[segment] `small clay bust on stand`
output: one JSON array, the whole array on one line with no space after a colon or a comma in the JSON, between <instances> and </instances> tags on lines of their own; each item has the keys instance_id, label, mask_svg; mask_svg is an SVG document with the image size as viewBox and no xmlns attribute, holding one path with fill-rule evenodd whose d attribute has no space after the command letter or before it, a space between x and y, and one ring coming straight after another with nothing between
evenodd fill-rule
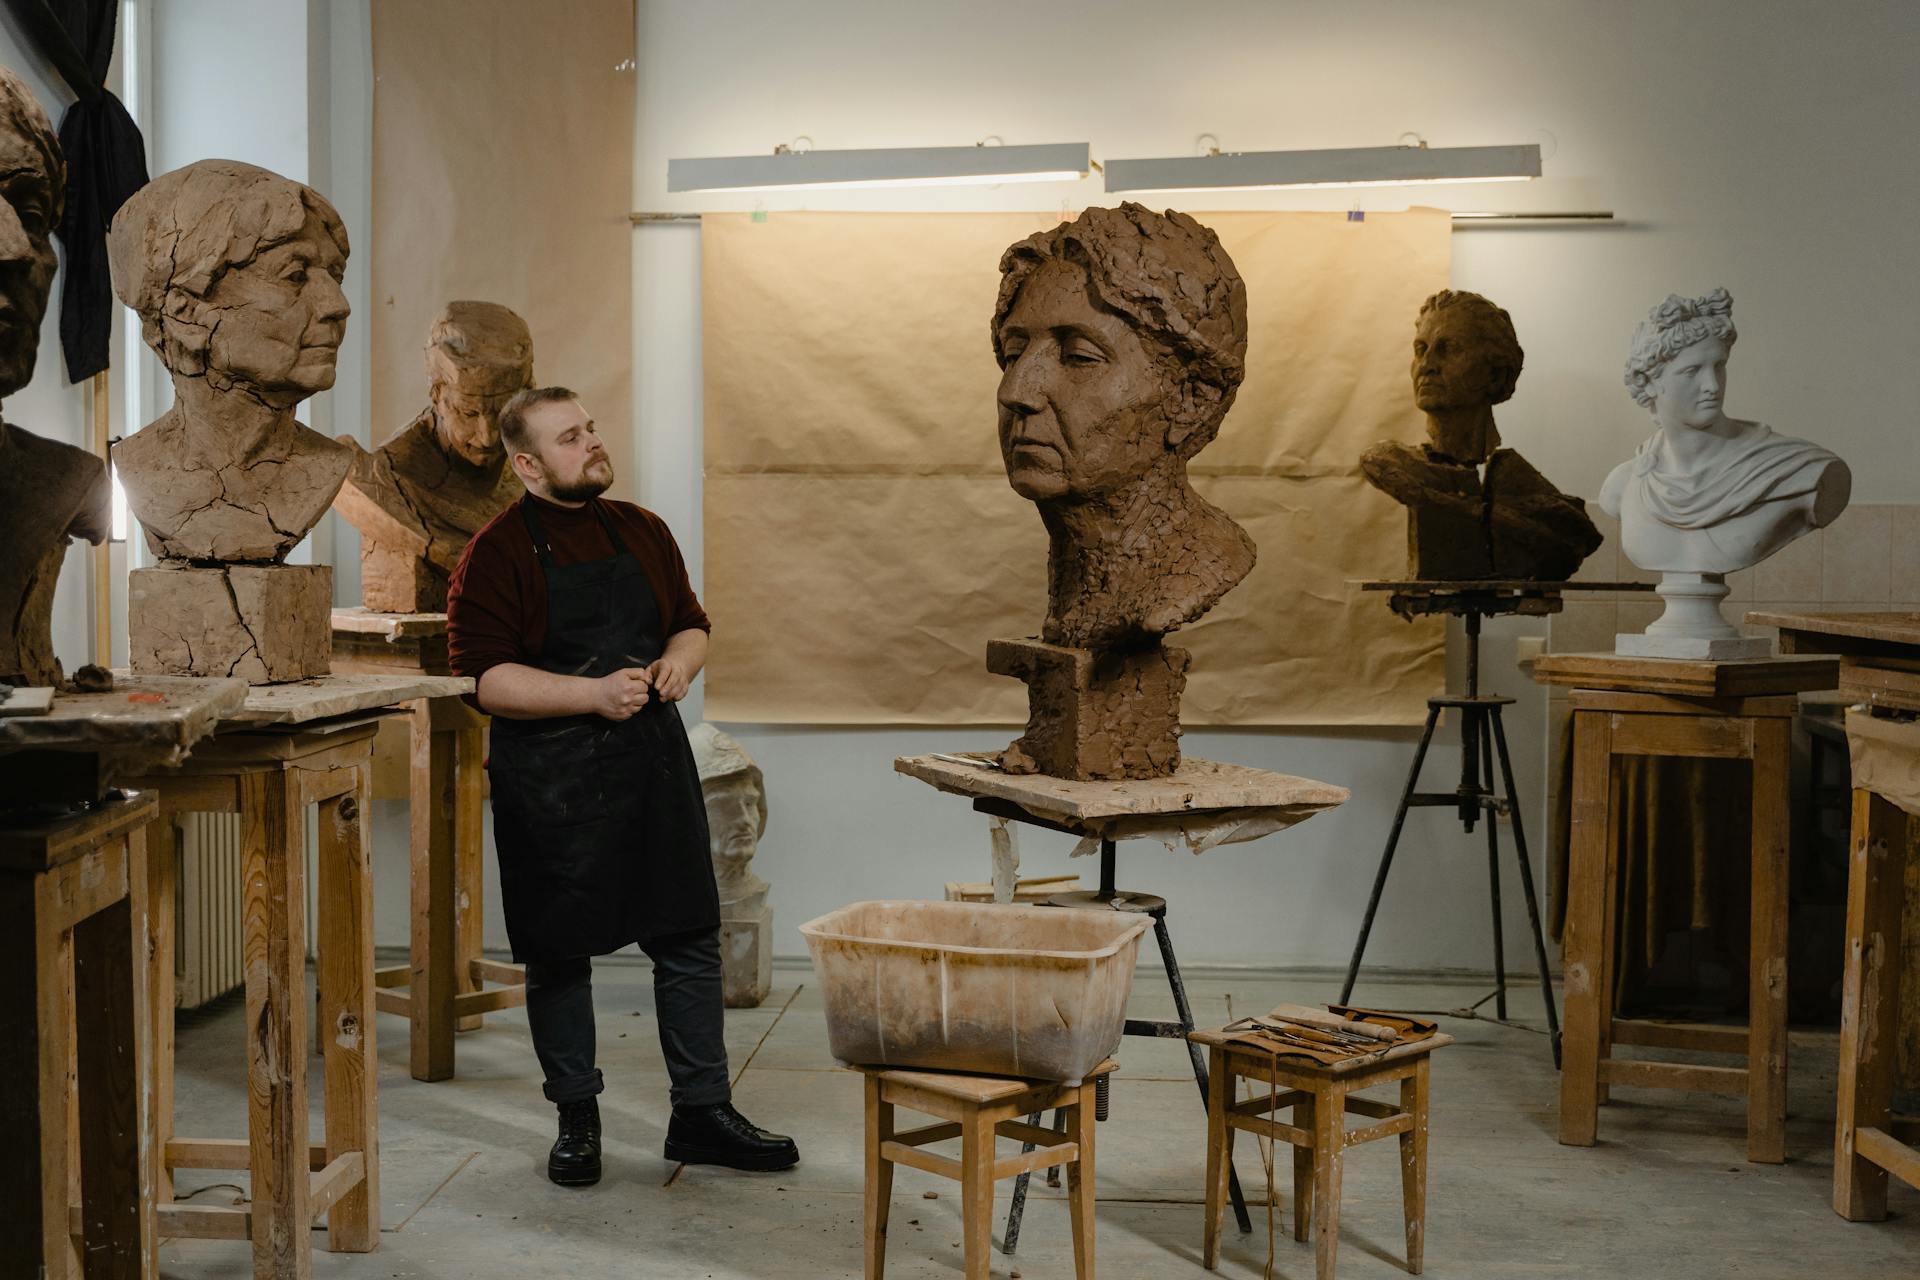
<instances>
[{"instance_id":1,"label":"small clay bust on stand","mask_svg":"<svg viewBox=\"0 0 1920 1280\"><path fill-rule=\"evenodd\" d=\"M692 727L688 733L701 783L710 833L712 863L720 901L724 1001L728 1008L758 1007L771 991L772 909L767 900L768 884L749 869L766 826L768 813L764 780L760 768L735 739L704 721Z\"/></svg>"},{"instance_id":2,"label":"small clay bust on stand","mask_svg":"<svg viewBox=\"0 0 1920 1280\"><path fill-rule=\"evenodd\" d=\"M1492 407L1512 397L1525 358L1508 313L1478 294L1445 289L1424 301L1417 318L1411 370L1415 402L1428 418L1428 443L1415 446L1387 441L1368 449L1360 461L1367 480L1409 509L1409 577L1419 580L1567 579L1603 541L1580 500L1562 493L1515 451L1501 447Z\"/></svg>"},{"instance_id":3,"label":"small clay bust on stand","mask_svg":"<svg viewBox=\"0 0 1920 1280\"><path fill-rule=\"evenodd\" d=\"M55 583L72 536L100 544L110 533L110 488L105 464L91 453L0 422L0 621L0 684L51 686L62 684L62 672L52 648L51 613ZM12 72L0 67L0 223L0 400L28 385L36 364L40 330L57 265L50 235L61 219L66 174L57 135L25 84Z\"/></svg>"},{"instance_id":4,"label":"small clay bust on stand","mask_svg":"<svg viewBox=\"0 0 1920 1280\"><path fill-rule=\"evenodd\" d=\"M136 674L236 675L258 685L328 673L331 568L282 562L327 510L348 471L353 451L295 421L298 402L331 386L349 307L340 284L348 252L346 232L330 203L310 188L251 165L208 159L159 177L133 196L115 217L108 242L115 290L140 317L144 338L172 375L176 403L167 413L115 447L114 456L129 502L161 564L129 575L130 662Z\"/></svg>"},{"instance_id":5,"label":"small clay bust on stand","mask_svg":"<svg viewBox=\"0 0 1920 1280\"><path fill-rule=\"evenodd\" d=\"M1253 568L1256 547L1244 529L1194 491L1185 472L1192 457L1215 437L1244 375L1247 329L1245 284L1213 232L1186 215L1125 203L1119 209L1089 208L1075 221L1036 235L1006 250L991 340L1003 374L998 391L1000 444L1011 486L1038 507L1049 537L1049 604L1041 639L995 640L988 645L988 669L1029 684L1028 732L999 757L1005 770L1080 779L1164 777L1180 764L1178 708L1190 655L1162 644L1164 634L1198 618Z\"/></svg>"},{"instance_id":6,"label":"small clay bust on stand","mask_svg":"<svg viewBox=\"0 0 1920 1280\"><path fill-rule=\"evenodd\" d=\"M334 507L362 533L363 606L371 612L411 614L445 611L448 579L470 537L524 491L502 448L496 415L514 393L532 384L532 340L526 323L509 308L488 302L455 301L444 309L430 330L425 351L430 403L412 422L370 454L342 436L354 450L353 465Z\"/></svg>"},{"instance_id":7,"label":"small clay bust on stand","mask_svg":"<svg viewBox=\"0 0 1920 1280\"><path fill-rule=\"evenodd\" d=\"M1736 338L1730 294L1723 288L1692 299L1670 294L1634 332L1624 379L1635 400L1650 411L1658 426L1633 457L1612 470L1601 490L1600 506L1621 521L1622 550L1636 566L1663 574L1657 589L1667 608L1645 634L1617 636L1616 651L1627 655L1703 659L1767 657L1773 648L1770 638L1744 637L1720 614L1726 574L1758 563L1801 536L1832 523L1846 507L1851 493L1851 470L1833 453L1806 441L1778 435L1764 423L1730 418L1724 412L1727 361Z\"/></svg>"}]
</instances>

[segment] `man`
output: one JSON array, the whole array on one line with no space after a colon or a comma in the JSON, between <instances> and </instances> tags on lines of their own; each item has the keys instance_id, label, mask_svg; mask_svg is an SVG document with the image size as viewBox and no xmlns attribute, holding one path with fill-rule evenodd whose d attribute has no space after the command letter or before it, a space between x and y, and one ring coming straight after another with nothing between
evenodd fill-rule
<instances>
[{"instance_id":1,"label":"man","mask_svg":"<svg viewBox=\"0 0 1920 1280\"><path fill-rule=\"evenodd\" d=\"M589 959L637 942L652 959L660 1040L673 1087L666 1159L752 1170L785 1169L799 1160L793 1140L757 1129L732 1107L723 1029L723 985L716 892L700 781L677 706L705 661L710 624L691 588L677 544L660 517L633 505L601 499L614 474L591 418L570 390L550 387L522 389L499 412L503 445L528 493L475 534L449 581L449 641L452 669L477 680L476 702L494 718L489 766L504 912L515 959L527 965L527 1014L548 1097L559 1109L559 1134L549 1156L548 1177L562 1186L590 1186L600 1178L600 1125Z\"/></svg>"}]
</instances>

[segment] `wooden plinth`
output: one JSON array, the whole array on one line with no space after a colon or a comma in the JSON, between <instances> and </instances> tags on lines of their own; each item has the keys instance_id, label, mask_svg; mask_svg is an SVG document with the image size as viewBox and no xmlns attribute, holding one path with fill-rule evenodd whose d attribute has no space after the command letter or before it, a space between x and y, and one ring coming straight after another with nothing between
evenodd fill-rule
<instances>
[{"instance_id":1,"label":"wooden plinth","mask_svg":"<svg viewBox=\"0 0 1920 1280\"><path fill-rule=\"evenodd\" d=\"M378 1011L406 1017L410 1025L409 1068L412 1078L428 1083L455 1076L455 1032L479 1029L488 1011L525 1005L524 969L483 956L484 849L483 818L488 719L454 695L411 701L406 726L411 873L409 963L376 971ZM334 611L334 670L347 673L448 675L445 614L394 615L344 609Z\"/></svg>"},{"instance_id":2,"label":"wooden plinth","mask_svg":"<svg viewBox=\"0 0 1920 1280\"><path fill-rule=\"evenodd\" d=\"M966 1280L988 1280L995 1181L1038 1169L1066 1165L1076 1280L1094 1280L1095 1140L1094 1097L1097 1079L1117 1069L1110 1058L1094 1069L1081 1084L1068 1085L956 1073L856 1067L865 1077L865 1280L883 1279L894 1165L902 1164L962 1183L963 1265ZM943 1122L902 1132L894 1126L897 1105L935 1117ZM1065 1134L1020 1119L1050 1109L1065 1111ZM1002 1136L1033 1145L1034 1151L998 1159L995 1138ZM927 1151L923 1147L956 1138L962 1140L959 1160Z\"/></svg>"},{"instance_id":3,"label":"wooden plinth","mask_svg":"<svg viewBox=\"0 0 1920 1280\"><path fill-rule=\"evenodd\" d=\"M1748 1101L1748 1160L1763 1163L1784 1162L1787 1061L1787 961L1790 728L1798 701L1789 692L1818 676L1776 659L1771 680L1752 662L1698 662L1574 655L1540 661L1534 675L1545 680L1574 671L1612 687L1575 686L1569 697L1574 719L1572 833L1565 940L1565 1022L1559 1141L1589 1147L1596 1142L1599 1107L1614 1084L1745 1095ZM1615 922L1618 910L1617 832L1613 799L1617 757L1635 755L1749 759L1752 763L1750 1027L1746 1028L1676 1027L1613 1018L1612 1009ZM1745 1067L1704 1066L1612 1058L1616 1043L1744 1054ZM1633 692L1631 671L1651 664L1660 668ZM1752 697L1726 693L1731 688L1753 689ZM1678 686L1703 691L1679 696L1672 691Z\"/></svg>"},{"instance_id":4,"label":"wooden plinth","mask_svg":"<svg viewBox=\"0 0 1920 1280\"><path fill-rule=\"evenodd\" d=\"M149 1156L161 1235L250 1241L258 1280L305 1280L312 1275L310 1226L325 1216L333 1251L369 1252L377 1247L379 1223L371 849L365 825L371 797L371 748L380 711L302 725L225 732L199 747L183 765L137 784L158 791L161 809L148 837L152 940L148 976L155 1061ZM177 822L186 812L234 812L241 817L248 1135L245 1139L180 1138L173 1133L174 899L177 882ZM324 1076L325 1141L308 1143L307 1020L305 1010L305 812L310 804L319 810L317 954ZM171 1203L173 1168L245 1169L251 1172L252 1201L239 1207Z\"/></svg>"},{"instance_id":5,"label":"wooden plinth","mask_svg":"<svg viewBox=\"0 0 1920 1280\"><path fill-rule=\"evenodd\" d=\"M1317 1235L1317 1280L1334 1280L1338 1246L1344 1154L1348 1147L1396 1136L1400 1147L1407 1270L1416 1276L1423 1270L1431 1052L1453 1042L1445 1034L1395 1048L1377 1062L1328 1066L1276 1057L1264 1050L1236 1042L1223 1032L1202 1030L1189 1037L1210 1051L1206 1203L1203 1263L1208 1271L1217 1268L1235 1131L1244 1131L1293 1146L1294 1239L1302 1243ZM1400 1106L1352 1095L1370 1088L1398 1083ZM1243 1101L1236 1100L1238 1080L1269 1084L1272 1089ZM1345 1128L1348 1113L1376 1121L1356 1130ZM1292 1125L1274 1119L1280 1109L1292 1107Z\"/></svg>"},{"instance_id":6,"label":"wooden plinth","mask_svg":"<svg viewBox=\"0 0 1920 1280\"><path fill-rule=\"evenodd\" d=\"M159 808L152 794L134 794L81 815L0 832L0 1082L0 1275L62 1280L130 1280L157 1275L153 1183L141 1156L142 1111L152 1067L145 1021L147 975L146 828Z\"/></svg>"}]
</instances>

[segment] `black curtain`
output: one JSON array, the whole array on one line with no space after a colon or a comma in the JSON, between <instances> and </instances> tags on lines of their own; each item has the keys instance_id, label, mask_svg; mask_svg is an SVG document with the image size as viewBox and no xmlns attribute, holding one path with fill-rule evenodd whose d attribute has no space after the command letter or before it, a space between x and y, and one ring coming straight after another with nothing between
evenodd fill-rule
<instances>
[{"instance_id":1,"label":"black curtain","mask_svg":"<svg viewBox=\"0 0 1920 1280\"><path fill-rule=\"evenodd\" d=\"M121 102L104 87L116 32L118 0L4 0L41 55L50 60L77 99L60 122L59 135L67 169L65 211L58 233L65 251L60 332L69 380L78 383L108 368L113 300L104 238L112 219L125 200L148 181L142 136Z\"/></svg>"}]
</instances>

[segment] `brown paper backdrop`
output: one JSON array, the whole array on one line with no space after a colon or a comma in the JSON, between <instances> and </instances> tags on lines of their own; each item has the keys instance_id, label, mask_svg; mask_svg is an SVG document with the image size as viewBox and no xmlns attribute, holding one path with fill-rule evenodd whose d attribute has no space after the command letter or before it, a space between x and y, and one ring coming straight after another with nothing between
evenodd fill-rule
<instances>
[{"instance_id":1,"label":"brown paper backdrop","mask_svg":"<svg viewBox=\"0 0 1920 1280\"><path fill-rule=\"evenodd\" d=\"M706 695L710 719L767 723L1017 723L1025 719L1025 686L983 670L988 638L1035 633L1044 615L1046 538L1036 510L1007 486L995 435L997 369L987 339L1003 249L1058 219L1046 215L781 213L706 216L702 229L705 450L705 604L716 622ZM1359 478L1357 455L1377 439L1421 437L1406 376L1413 319L1422 300L1449 281L1451 224L1444 212L1426 210L1348 221L1342 213L1226 213L1197 215L1217 231L1249 286L1249 374L1219 436L1190 469L1198 490L1246 526L1260 548L1256 570L1201 622L1173 637L1195 653L1182 719L1189 725L1416 724L1442 680L1442 627L1403 623L1348 583L1405 571L1404 511Z\"/></svg>"},{"instance_id":2,"label":"brown paper backdrop","mask_svg":"<svg viewBox=\"0 0 1920 1280\"><path fill-rule=\"evenodd\" d=\"M407 0L373 5L374 59L371 438L377 444L404 426L427 404L422 351L433 316L450 300L475 299L507 305L523 316L533 333L536 379L575 388L596 420L618 475L613 494L632 495L630 221L635 72L616 68L633 50L632 0L572 0L563 7L512 0Z\"/></svg>"}]
</instances>

